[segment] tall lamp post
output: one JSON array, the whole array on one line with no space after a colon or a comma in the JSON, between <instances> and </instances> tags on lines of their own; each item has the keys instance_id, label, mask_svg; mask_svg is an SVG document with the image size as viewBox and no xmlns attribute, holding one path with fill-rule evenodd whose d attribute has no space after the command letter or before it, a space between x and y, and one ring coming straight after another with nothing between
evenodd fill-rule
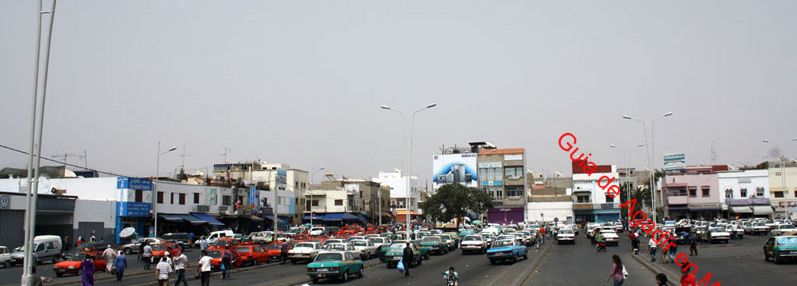
<instances>
[{"instance_id":1,"label":"tall lamp post","mask_svg":"<svg viewBox=\"0 0 797 286\"><path fill-rule=\"evenodd\" d=\"M628 115L622 115L622 118L638 122L642 124L645 141L646 151L646 155L648 163L648 167L650 170L649 178L650 180L650 188L653 212L652 215L654 221L657 221L656 199L656 195L655 170L653 160L655 160L655 151L652 143L650 145L650 148L646 147L649 145L647 137L646 122L632 117ZM668 112L661 117L656 118L651 121L651 126L652 130L651 134L651 143L653 141L654 135L654 128L655 122L659 120L673 115L673 112Z\"/></svg>"},{"instance_id":2,"label":"tall lamp post","mask_svg":"<svg viewBox=\"0 0 797 286\"><path fill-rule=\"evenodd\" d=\"M422 111L436 107L438 105L435 103L431 103L422 108L415 111L411 114L411 121L410 136L408 160L407 169L407 173L406 200L405 204L406 214L406 225L407 239L410 239L411 229L411 222L410 205L411 191L412 183L411 185L412 175L412 156L413 150L414 130L414 126L415 118L416 114ZM402 122L405 122L404 116L405 116L404 112L394 109L389 106L385 105L380 106L382 109L399 113L402 117Z\"/></svg>"},{"instance_id":3,"label":"tall lamp post","mask_svg":"<svg viewBox=\"0 0 797 286\"><path fill-rule=\"evenodd\" d=\"M623 155L623 165L627 167L628 167L627 162L627 153L625 149L617 146L618 145L612 144L608 147L615 149L620 150ZM627 212L627 226L630 226L630 219L631 213L629 212L631 211ZM626 190L626 201L630 201L630 190ZM637 147L641 147L646 146L643 144L638 144Z\"/></svg>"},{"instance_id":4,"label":"tall lamp post","mask_svg":"<svg viewBox=\"0 0 797 286\"><path fill-rule=\"evenodd\" d=\"M311 189L311 187L313 183L315 175L319 172L326 169L324 167L317 169L317 170L313 168L314 169L312 172L310 180L310 185L308 186L308 190L310 194L310 208L309 206L310 212L310 220L311 228L312 230L313 222L313 215L314 217L313 208L313 195L314 195Z\"/></svg>"},{"instance_id":5,"label":"tall lamp post","mask_svg":"<svg viewBox=\"0 0 797 286\"><path fill-rule=\"evenodd\" d=\"M157 188L153 188L153 201L152 206L154 217L154 237L158 237L158 224L157 201L157 192L158 194ZM159 179L159 168L160 160L161 156L173 151L177 150L177 146L172 146L165 151L161 152L161 143L159 140L157 145L158 145L156 165L156 176L155 181L157 182Z\"/></svg>"}]
</instances>

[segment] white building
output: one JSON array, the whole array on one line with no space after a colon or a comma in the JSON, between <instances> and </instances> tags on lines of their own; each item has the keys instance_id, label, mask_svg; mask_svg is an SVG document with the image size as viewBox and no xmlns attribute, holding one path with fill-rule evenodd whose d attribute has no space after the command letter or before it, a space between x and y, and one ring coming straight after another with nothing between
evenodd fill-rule
<instances>
[{"instance_id":1,"label":"white building","mask_svg":"<svg viewBox=\"0 0 797 286\"><path fill-rule=\"evenodd\" d=\"M757 215L758 216L767 216L773 213L770 203L769 171L765 169L763 170L731 171L718 173L718 186L720 193L720 200L722 212L728 215L728 217Z\"/></svg>"},{"instance_id":2,"label":"white building","mask_svg":"<svg viewBox=\"0 0 797 286\"><path fill-rule=\"evenodd\" d=\"M573 210L576 217L576 222L591 221L599 222L610 221L615 221L620 219L619 198L611 198L607 196L607 191L615 185L619 190L619 175L615 165L605 165L597 166L596 171L591 174L584 173L574 162L573 167L573 185L572 194L574 198ZM615 178L609 182L605 180L599 183L606 188L601 188L598 181L604 176L608 178Z\"/></svg>"},{"instance_id":3,"label":"white building","mask_svg":"<svg viewBox=\"0 0 797 286\"><path fill-rule=\"evenodd\" d=\"M552 222L554 221L570 223L574 223L573 202L528 202L526 210L526 218L527 222Z\"/></svg>"},{"instance_id":4,"label":"white building","mask_svg":"<svg viewBox=\"0 0 797 286\"><path fill-rule=\"evenodd\" d=\"M406 212L407 189L410 187L410 210L415 213L420 214L421 212L418 205L421 199L419 182L417 177L402 176L402 172L399 170L395 170L391 172L379 172L378 178L373 178L372 181L379 183L384 187L388 187L390 191L390 205L393 212L402 211Z\"/></svg>"}]
</instances>

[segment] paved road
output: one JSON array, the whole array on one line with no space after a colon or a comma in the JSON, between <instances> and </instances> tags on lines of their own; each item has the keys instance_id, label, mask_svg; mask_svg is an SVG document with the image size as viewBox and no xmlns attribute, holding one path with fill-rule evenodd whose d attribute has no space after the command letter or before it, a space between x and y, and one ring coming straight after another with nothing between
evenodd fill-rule
<instances>
[{"instance_id":1,"label":"paved road","mask_svg":"<svg viewBox=\"0 0 797 286\"><path fill-rule=\"evenodd\" d=\"M640 263L631 258L630 243L621 233L621 241L618 246L609 246L606 252L597 252L589 240L583 237L583 233L578 237L575 244L554 245L544 258L544 261L532 276L527 285L611 285L607 278L612 269L611 260L612 255L616 254L620 256L622 261L630 275L623 285L655 285L655 275Z\"/></svg>"},{"instance_id":2,"label":"paved road","mask_svg":"<svg viewBox=\"0 0 797 286\"><path fill-rule=\"evenodd\" d=\"M697 279L702 279L708 272L712 273L711 283L719 281L723 285L787 285L794 284L797 279L797 263L793 262L779 265L764 261L762 246L767 236L757 236L747 235L743 240L734 240L727 244L703 244L698 247L699 256L690 256L689 260L698 266ZM664 271L672 276L677 276L680 272L675 264L661 264L660 258L653 266L659 271ZM681 246L678 252L689 253L688 247Z\"/></svg>"}]
</instances>

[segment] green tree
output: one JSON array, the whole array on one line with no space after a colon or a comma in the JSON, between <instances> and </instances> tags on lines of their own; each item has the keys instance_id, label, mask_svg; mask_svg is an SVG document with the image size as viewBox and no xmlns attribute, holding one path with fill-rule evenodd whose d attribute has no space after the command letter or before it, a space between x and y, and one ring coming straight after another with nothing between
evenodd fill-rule
<instances>
[{"instance_id":1,"label":"green tree","mask_svg":"<svg viewBox=\"0 0 797 286\"><path fill-rule=\"evenodd\" d=\"M469 212L473 212L482 213L488 208L492 207L492 198L485 192L475 188L471 188L458 184L448 184L439 188L436 193L429 198L426 203L420 205L424 213L436 221L448 221L457 218L457 228L459 228L459 224L464 216Z\"/></svg>"}]
</instances>

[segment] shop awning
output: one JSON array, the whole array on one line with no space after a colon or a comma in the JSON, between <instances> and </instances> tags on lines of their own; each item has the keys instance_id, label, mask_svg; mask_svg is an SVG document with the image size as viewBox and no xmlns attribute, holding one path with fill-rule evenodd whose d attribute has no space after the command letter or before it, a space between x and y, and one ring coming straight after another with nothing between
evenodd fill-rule
<instances>
[{"instance_id":1,"label":"shop awning","mask_svg":"<svg viewBox=\"0 0 797 286\"><path fill-rule=\"evenodd\" d=\"M329 213L325 215L323 219L325 221L339 221L343 220L343 214L341 213Z\"/></svg>"},{"instance_id":2,"label":"shop awning","mask_svg":"<svg viewBox=\"0 0 797 286\"><path fill-rule=\"evenodd\" d=\"M159 217L164 220L171 222L177 223L181 223L185 221L181 215L159 214Z\"/></svg>"},{"instance_id":3,"label":"shop awning","mask_svg":"<svg viewBox=\"0 0 797 286\"><path fill-rule=\"evenodd\" d=\"M221 222L214 217L208 214L204 213L191 213L193 216L201 220L205 221L211 225L220 226L225 226L225 224Z\"/></svg>"},{"instance_id":4,"label":"shop awning","mask_svg":"<svg viewBox=\"0 0 797 286\"><path fill-rule=\"evenodd\" d=\"M191 223L192 224L204 224L209 223L206 221L189 214L183 214L185 215L180 215L184 220Z\"/></svg>"},{"instance_id":5,"label":"shop awning","mask_svg":"<svg viewBox=\"0 0 797 286\"><path fill-rule=\"evenodd\" d=\"M345 220L353 221L354 220L360 220L360 217L357 216L349 213L344 213L342 219Z\"/></svg>"},{"instance_id":6,"label":"shop awning","mask_svg":"<svg viewBox=\"0 0 797 286\"><path fill-rule=\"evenodd\" d=\"M735 206L730 208L733 213L742 214L746 214L753 213L753 209L751 207L747 206Z\"/></svg>"},{"instance_id":7,"label":"shop awning","mask_svg":"<svg viewBox=\"0 0 797 286\"><path fill-rule=\"evenodd\" d=\"M324 215L322 214L314 214L312 217L313 220L322 220L324 219ZM309 215L305 215L303 218L303 220L308 220L308 222L311 218L311 216Z\"/></svg>"},{"instance_id":8,"label":"shop awning","mask_svg":"<svg viewBox=\"0 0 797 286\"><path fill-rule=\"evenodd\" d=\"M265 214L261 220L266 220L272 222L273 222L274 218L271 214ZM283 224L286 222L278 217L277 220L279 224Z\"/></svg>"},{"instance_id":9,"label":"shop awning","mask_svg":"<svg viewBox=\"0 0 797 286\"><path fill-rule=\"evenodd\" d=\"M754 215L770 215L774 213L774 212L771 206L753 206L753 211Z\"/></svg>"},{"instance_id":10,"label":"shop awning","mask_svg":"<svg viewBox=\"0 0 797 286\"><path fill-rule=\"evenodd\" d=\"M397 216L406 216L407 212L407 210L396 210L395 212ZM413 216L421 215L420 214L420 212L416 211L410 211L410 215Z\"/></svg>"}]
</instances>

